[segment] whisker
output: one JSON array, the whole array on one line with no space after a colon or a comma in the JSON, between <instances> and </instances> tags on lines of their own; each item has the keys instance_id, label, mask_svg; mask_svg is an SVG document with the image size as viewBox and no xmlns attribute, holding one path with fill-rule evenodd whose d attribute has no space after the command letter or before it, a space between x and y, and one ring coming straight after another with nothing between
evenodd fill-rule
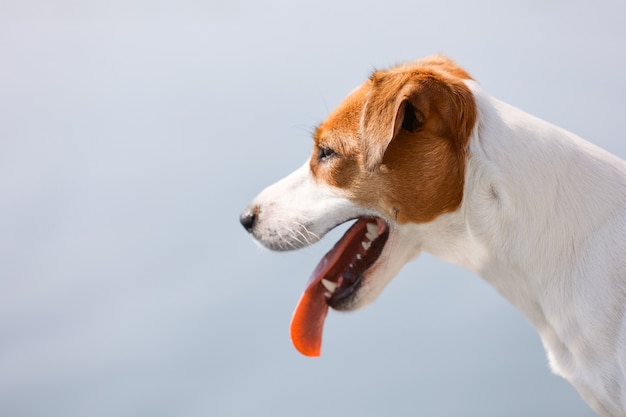
<instances>
[{"instance_id":1,"label":"whisker","mask_svg":"<svg viewBox=\"0 0 626 417\"><path fill-rule=\"evenodd\" d=\"M296 229L299 234L303 237L305 242L308 244L312 244L311 237L312 237L316 240L314 241L319 241L320 237L316 234L310 231L305 225L301 223L296 221L292 221L292 224L296 226Z\"/></svg>"},{"instance_id":2,"label":"whisker","mask_svg":"<svg viewBox=\"0 0 626 417\"><path fill-rule=\"evenodd\" d=\"M293 249L297 249L297 245L296 247L290 240L285 238L280 232L279 230L275 230L278 235L281 241L287 245L280 245L281 249L289 249L290 246Z\"/></svg>"},{"instance_id":3,"label":"whisker","mask_svg":"<svg viewBox=\"0 0 626 417\"><path fill-rule=\"evenodd\" d=\"M303 232L298 229L299 230L295 230L294 234L294 238L300 242L301 243L305 244L309 244L311 243L308 239L308 238Z\"/></svg>"},{"instance_id":4,"label":"whisker","mask_svg":"<svg viewBox=\"0 0 626 417\"><path fill-rule=\"evenodd\" d=\"M291 231L290 233L292 237L299 245L304 246L308 244L310 244L304 234L298 230L294 230L296 231Z\"/></svg>"}]
</instances>

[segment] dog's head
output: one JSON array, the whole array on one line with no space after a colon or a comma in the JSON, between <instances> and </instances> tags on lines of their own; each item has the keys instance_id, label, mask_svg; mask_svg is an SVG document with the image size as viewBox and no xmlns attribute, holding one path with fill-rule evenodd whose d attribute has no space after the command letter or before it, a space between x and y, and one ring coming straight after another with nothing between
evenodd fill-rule
<instances>
[{"instance_id":1,"label":"dog's head","mask_svg":"<svg viewBox=\"0 0 626 417\"><path fill-rule=\"evenodd\" d=\"M357 220L317 266L294 314L292 325L292 339L299 350L306 355L319 355L322 325L329 306L339 310L355 309L373 301L405 263L420 252L419 237L413 236L411 225L431 222L443 214L457 210L462 203L468 142L476 120L476 110L472 94L464 82L471 77L446 57L436 56L423 60L376 72L345 99L315 131L313 152L309 160L299 169L263 191L241 215L241 223L260 243L273 250L289 250L301 248L317 241L333 228L350 220Z\"/></svg>"}]
</instances>

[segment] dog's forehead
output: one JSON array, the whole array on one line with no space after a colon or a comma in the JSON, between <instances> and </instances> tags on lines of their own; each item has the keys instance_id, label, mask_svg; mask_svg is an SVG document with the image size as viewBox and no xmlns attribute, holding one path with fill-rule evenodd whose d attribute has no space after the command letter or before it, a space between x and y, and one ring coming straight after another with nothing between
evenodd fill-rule
<instances>
[{"instance_id":1,"label":"dog's forehead","mask_svg":"<svg viewBox=\"0 0 626 417\"><path fill-rule=\"evenodd\" d=\"M361 117L361 113L371 86L371 82L367 81L354 89L346 97L330 114L326 119L319 127L320 135L327 132L338 131L349 132L358 130Z\"/></svg>"},{"instance_id":2,"label":"dog's forehead","mask_svg":"<svg viewBox=\"0 0 626 417\"><path fill-rule=\"evenodd\" d=\"M323 143L336 141L341 137L345 137L358 138L358 133L362 110L367 98L367 96L371 88L371 81L368 80L354 89L346 97L330 114L324 122L317 128L316 135L316 141Z\"/></svg>"}]
</instances>

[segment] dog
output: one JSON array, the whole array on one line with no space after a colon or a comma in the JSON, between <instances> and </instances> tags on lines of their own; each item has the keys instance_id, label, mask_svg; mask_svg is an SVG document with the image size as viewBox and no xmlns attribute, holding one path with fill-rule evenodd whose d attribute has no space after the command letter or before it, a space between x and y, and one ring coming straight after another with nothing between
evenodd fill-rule
<instances>
[{"instance_id":1,"label":"dog","mask_svg":"<svg viewBox=\"0 0 626 417\"><path fill-rule=\"evenodd\" d=\"M571 133L491 97L461 66L444 56L438 55L378 71L357 88L315 129L313 153L302 167L260 193L240 216L240 222L257 241L271 250L286 251L309 246L341 223L356 220L315 269L292 317L291 336L296 349L308 356L320 355L323 323L329 307L338 310L355 310L372 302L402 267L423 251L466 268L481 276L526 316L539 333L553 371L570 382L594 411L603 417L626 417L626 162Z\"/></svg>"}]
</instances>

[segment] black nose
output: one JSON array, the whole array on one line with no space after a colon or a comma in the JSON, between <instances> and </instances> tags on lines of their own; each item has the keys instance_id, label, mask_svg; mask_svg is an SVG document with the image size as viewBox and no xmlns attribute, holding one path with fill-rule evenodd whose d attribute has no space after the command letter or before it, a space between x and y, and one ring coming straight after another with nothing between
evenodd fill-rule
<instances>
[{"instance_id":1,"label":"black nose","mask_svg":"<svg viewBox=\"0 0 626 417\"><path fill-rule=\"evenodd\" d=\"M249 233L252 232L256 219L256 214L254 210L250 209L246 209L240 216L240 222L242 225Z\"/></svg>"}]
</instances>

